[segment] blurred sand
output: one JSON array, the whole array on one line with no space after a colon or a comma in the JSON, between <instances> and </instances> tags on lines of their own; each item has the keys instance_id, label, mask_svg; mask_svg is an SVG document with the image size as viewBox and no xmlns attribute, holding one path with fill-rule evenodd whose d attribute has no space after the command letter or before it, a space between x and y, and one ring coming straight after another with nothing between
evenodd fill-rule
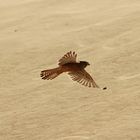
<instances>
[{"instance_id":1,"label":"blurred sand","mask_svg":"<svg viewBox=\"0 0 140 140\"><path fill-rule=\"evenodd\" d=\"M42 0L4 0L0 0L0 81L0 140L140 140L140 0L104 0ZM78 59L88 61L92 65L86 69L94 78L98 85L102 87L107 86L107 90L103 90L87 88L70 80L68 76L64 74L52 81L45 81L40 79L40 71L46 68L52 68L57 66L57 60L70 50L78 52Z\"/></svg>"}]
</instances>

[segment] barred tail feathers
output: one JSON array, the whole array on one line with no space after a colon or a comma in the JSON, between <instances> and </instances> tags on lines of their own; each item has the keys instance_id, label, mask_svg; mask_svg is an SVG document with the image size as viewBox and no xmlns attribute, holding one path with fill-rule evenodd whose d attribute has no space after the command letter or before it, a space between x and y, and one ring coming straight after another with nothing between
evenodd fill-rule
<instances>
[{"instance_id":1,"label":"barred tail feathers","mask_svg":"<svg viewBox=\"0 0 140 140\"><path fill-rule=\"evenodd\" d=\"M57 68L46 70L41 71L40 77L41 75L42 79L47 80L51 80L55 78L62 73L62 71L60 67Z\"/></svg>"}]
</instances>

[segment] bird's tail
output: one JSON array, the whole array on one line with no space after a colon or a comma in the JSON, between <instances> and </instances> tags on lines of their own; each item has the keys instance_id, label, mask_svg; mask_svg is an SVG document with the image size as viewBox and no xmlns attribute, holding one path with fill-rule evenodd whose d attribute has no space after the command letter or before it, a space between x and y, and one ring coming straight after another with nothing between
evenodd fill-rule
<instances>
[{"instance_id":1,"label":"bird's tail","mask_svg":"<svg viewBox=\"0 0 140 140\"><path fill-rule=\"evenodd\" d=\"M42 79L47 80L45 79L50 80L51 80L55 78L62 73L62 71L60 67L57 68L46 70L41 71L40 77L41 75Z\"/></svg>"}]
</instances>

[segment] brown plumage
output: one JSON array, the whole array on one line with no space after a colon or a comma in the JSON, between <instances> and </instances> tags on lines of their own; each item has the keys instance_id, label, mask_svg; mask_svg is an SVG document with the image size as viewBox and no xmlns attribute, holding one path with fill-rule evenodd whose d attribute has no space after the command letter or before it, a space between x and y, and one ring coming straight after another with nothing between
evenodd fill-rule
<instances>
[{"instance_id":1,"label":"brown plumage","mask_svg":"<svg viewBox=\"0 0 140 140\"><path fill-rule=\"evenodd\" d=\"M77 54L75 52L71 52L71 51L69 52L62 57L59 61L59 67L52 69L45 70L41 71L41 75L42 79L47 80L45 79L50 80L51 80L55 78L62 73L67 72L71 76L72 80L76 81L82 84L83 85L90 87L94 87L98 88L98 86L93 79L85 70L86 66L90 65L88 62L84 61L76 62L76 60Z\"/></svg>"}]
</instances>

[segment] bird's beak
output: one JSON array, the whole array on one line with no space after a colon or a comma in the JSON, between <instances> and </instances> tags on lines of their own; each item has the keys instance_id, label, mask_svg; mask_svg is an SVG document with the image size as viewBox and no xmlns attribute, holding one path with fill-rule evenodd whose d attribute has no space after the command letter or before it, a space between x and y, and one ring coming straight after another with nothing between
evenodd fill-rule
<instances>
[{"instance_id":1,"label":"bird's beak","mask_svg":"<svg viewBox=\"0 0 140 140\"><path fill-rule=\"evenodd\" d=\"M89 62L88 65L90 65Z\"/></svg>"}]
</instances>

